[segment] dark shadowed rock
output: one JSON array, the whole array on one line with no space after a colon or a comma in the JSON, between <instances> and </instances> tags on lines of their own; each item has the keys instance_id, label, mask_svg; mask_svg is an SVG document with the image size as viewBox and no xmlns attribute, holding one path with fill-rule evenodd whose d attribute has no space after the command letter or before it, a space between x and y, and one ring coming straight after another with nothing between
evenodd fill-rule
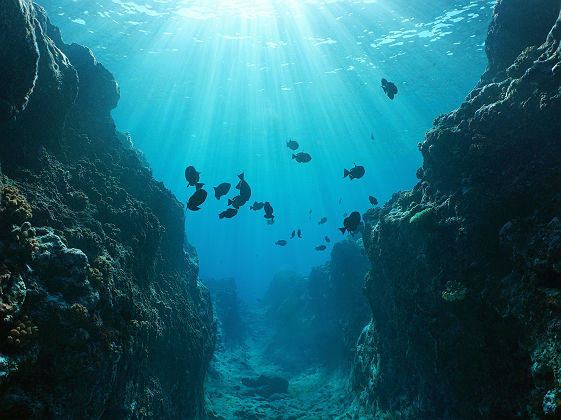
<instances>
[{"instance_id":1,"label":"dark shadowed rock","mask_svg":"<svg viewBox=\"0 0 561 420\"><path fill-rule=\"evenodd\" d=\"M372 321L359 338L352 379L358 416L378 419L398 416L403 419L554 418L561 414L553 401L559 390L561 345L556 337L560 337L561 277L557 268L561 262L559 211L561 207L561 118L561 79L556 72L561 66L559 22L551 29L559 15L560 1L498 1L488 40L489 67L486 75L458 110L438 118L421 147L424 160L422 181L411 191L395 194L382 209L370 209L365 215L364 244L372 266L364 286L372 311Z\"/></svg>"},{"instance_id":2,"label":"dark shadowed rock","mask_svg":"<svg viewBox=\"0 0 561 420\"><path fill-rule=\"evenodd\" d=\"M2 12L0 16L0 65L2 72L0 79L0 121L11 119L24 109L33 90L37 75L39 53L35 37L35 29L33 21L34 10L30 2L22 3L17 0L7 0L2 2Z\"/></svg>"},{"instance_id":3,"label":"dark shadowed rock","mask_svg":"<svg viewBox=\"0 0 561 420\"><path fill-rule=\"evenodd\" d=\"M116 132L109 112L119 99L118 87L112 75L100 65L86 47L64 45L59 31L50 24L43 10L26 0L2 2L0 14L0 65L8 62L0 77L0 236L0 330L5 332L0 338L0 418L205 418L203 383L214 346L215 324L208 290L199 282L196 254L185 240L183 207L161 183L155 181L141 154L133 148L129 136ZM33 75L37 70L38 77L32 90ZM41 52L38 63L32 49Z\"/></svg>"},{"instance_id":4,"label":"dark shadowed rock","mask_svg":"<svg viewBox=\"0 0 561 420\"><path fill-rule=\"evenodd\" d=\"M498 0L494 7L493 20L489 28L485 45L488 61L488 66L482 78L480 85L502 80L505 71L514 61L518 55L528 47L538 46L544 42L547 35L559 15L561 0Z\"/></svg>"}]
</instances>

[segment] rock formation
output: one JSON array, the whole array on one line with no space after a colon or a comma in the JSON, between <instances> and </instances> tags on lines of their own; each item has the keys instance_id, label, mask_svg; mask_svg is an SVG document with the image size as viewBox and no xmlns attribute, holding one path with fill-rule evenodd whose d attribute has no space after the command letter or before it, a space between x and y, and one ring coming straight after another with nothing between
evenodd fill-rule
<instances>
[{"instance_id":1,"label":"rock formation","mask_svg":"<svg viewBox=\"0 0 561 420\"><path fill-rule=\"evenodd\" d=\"M374 317L360 337L353 373L353 386L357 394L355 413L371 418L435 419L512 418L561 417L561 367L559 363L561 352L561 139L561 34L560 1L498 0L486 44L489 63L485 76L457 111L438 117L420 147L424 160L419 182L413 190L396 194L383 208L367 211L364 244L373 267L366 278L365 289Z\"/></svg>"},{"instance_id":2,"label":"rock formation","mask_svg":"<svg viewBox=\"0 0 561 420\"><path fill-rule=\"evenodd\" d=\"M324 265L313 268L308 278L292 272L283 272L277 273L264 297L264 303L268 305L268 316L274 335L267 354L289 369L301 368L307 366L312 362L337 366L346 366L346 362L351 359L355 344L360 332L370 319L367 302L362 293L362 284L364 276L369 268L368 259L361 253L362 247L356 242L350 239L334 244L330 261Z\"/></svg>"},{"instance_id":3,"label":"rock formation","mask_svg":"<svg viewBox=\"0 0 561 420\"><path fill-rule=\"evenodd\" d=\"M204 415L203 382L214 346L215 328L209 294L199 281L196 257L184 241L184 218L182 206L162 184L155 181L140 152L135 150L128 135L117 132L109 111L117 105L120 89L112 76L84 46L64 44L59 31L51 25L43 9L27 0L0 0L0 161L2 172L0 183L0 404L0 418L191 418Z\"/></svg>"}]
</instances>

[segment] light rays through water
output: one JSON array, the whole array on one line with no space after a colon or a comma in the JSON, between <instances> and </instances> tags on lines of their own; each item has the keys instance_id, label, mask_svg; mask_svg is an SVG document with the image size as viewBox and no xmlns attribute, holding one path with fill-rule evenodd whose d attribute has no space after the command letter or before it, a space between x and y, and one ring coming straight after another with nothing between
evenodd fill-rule
<instances>
[{"instance_id":1,"label":"light rays through water","mask_svg":"<svg viewBox=\"0 0 561 420\"><path fill-rule=\"evenodd\" d=\"M145 152L156 176L184 202L193 191L186 190L183 172L186 165L195 164L210 195L200 212L188 212L186 231L190 242L199 250L201 276L236 276L243 296L258 296L278 269L291 269L307 274L310 268L329 259L329 251L318 253L313 247L322 243L325 234L338 241L344 212L368 210L368 195L375 195L382 203L399 189L412 188L421 159L416 146L437 115L454 108L475 83L485 64L481 43L488 23L480 15L489 16L489 2L437 2L432 8L412 6L410 2L366 1L160 1L142 5L116 0L103 3L104 19L97 13L98 24L88 26L92 34L82 31L71 40L97 46L86 38L107 34L107 44L93 49L103 63L104 55L122 87L122 101L114 113L119 130L130 131L137 146ZM211 188L222 182L236 183L236 175L243 171L252 188L252 198L233 220L218 220L218 213L226 209L226 197L217 202ZM296 164L285 144L292 137L314 158L309 164ZM247 209L254 200L272 202L277 220L269 227L261 213ZM386 98L378 83L383 76L396 82L400 91L394 102ZM360 180L343 179L343 168L350 169L355 162L366 167L366 176ZM291 230L301 228L305 236L281 249L273 244L279 239L288 239ZM95 13L67 16L82 19L87 23ZM327 223L318 227L317 222L323 216L329 217ZM107 51L122 51L120 56L110 55Z\"/></svg>"}]
</instances>

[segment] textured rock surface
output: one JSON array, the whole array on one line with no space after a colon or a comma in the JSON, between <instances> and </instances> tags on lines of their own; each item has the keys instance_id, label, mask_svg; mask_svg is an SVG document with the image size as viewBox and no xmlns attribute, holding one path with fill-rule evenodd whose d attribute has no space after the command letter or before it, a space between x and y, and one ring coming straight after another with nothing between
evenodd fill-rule
<instances>
[{"instance_id":1,"label":"textured rock surface","mask_svg":"<svg viewBox=\"0 0 561 420\"><path fill-rule=\"evenodd\" d=\"M203 380L214 346L215 328L209 294L197 279L196 256L185 253L183 207L162 184L155 181L141 154L133 148L129 136L116 132L109 112L119 101L119 87L109 72L98 63L87 48L64 44L58 30L51 25L42 9L26 1L1 0L0 20L0 122L0 163L2 169L0 219L0 418L191 418L203 415Z\"/></svg>"},{"instance_id":2,"label":"textured rock surface","mask_svg":"<svg viewBox=\"0 0 561 420\"><path fill-rule=\"evenodd\" d=\"M559 48L561 21L554 22L559 15L560 1L498 1L487 45L489 64L487 73L458 110L438 118L421 147L424 160L422 179L412 191L397 194L381 209L370 210L364 217L366 224L364 243L373 267L366 279L365 290L372 308L373 320L360 337L353 373L353 386L357 394L355 413L370 418L442 419L505 418L560 418L561 345L558 338L561 333L561 198L561 56Z\"/></svg>"}]
</instances>

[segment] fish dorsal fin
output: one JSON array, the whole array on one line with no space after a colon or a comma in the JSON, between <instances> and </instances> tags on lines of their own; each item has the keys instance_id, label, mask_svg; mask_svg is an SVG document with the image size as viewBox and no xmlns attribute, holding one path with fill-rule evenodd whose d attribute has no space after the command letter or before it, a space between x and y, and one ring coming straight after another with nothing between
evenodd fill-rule
<instances>
[{"instance_id":1,"label":"fish dorsal fin","mask_svg":"<svg viewBox=\"0 0 561 420\"><path fill-rule=\"evenodd\" d=\"M242 172L242 173L238 175L238 177L240 180L244 180L244 172Z\"/></svg>"}]
</instances>

